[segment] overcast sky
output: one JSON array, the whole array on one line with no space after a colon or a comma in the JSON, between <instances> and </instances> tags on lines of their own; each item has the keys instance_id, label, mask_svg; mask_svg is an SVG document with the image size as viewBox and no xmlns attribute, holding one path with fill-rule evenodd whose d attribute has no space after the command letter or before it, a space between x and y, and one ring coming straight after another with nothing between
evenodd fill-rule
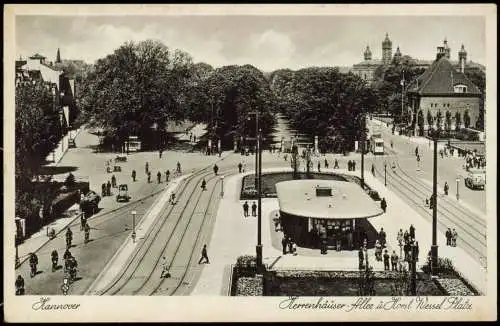
<instances>
[{"instance_id":1,"label":"overcast sky","mask_svg":"<svg viewBox=\"0 0 500 326\"><path fill-rule=\"evenodd\" d=\"M154 16L145 17L133 16L114 16L110 17L82 16L16 16L16 55L26 57L38 52L46 56L49 61L55 61L57 48L60 48L62 59L81 59L90 63L111 53L126 41L139 41L149 39L158 39L168 46L186 51L192 56L195 62L203 61L216 67L232 64L251 64L267 72L281 68L295 69L310 66L350 66L361 61L365 47L370 46L374 59L381 58L381 44L387 31L393 43L393 54L398 44L403 54L422 59L435 59L436 48L447 37L452 60L457 60L457 52L463 43L468 53L468 58L485 65L485 19L478 16L428 16L424 17L398 16L375 17L361 16Z\"/></svg>"}]
</instances>

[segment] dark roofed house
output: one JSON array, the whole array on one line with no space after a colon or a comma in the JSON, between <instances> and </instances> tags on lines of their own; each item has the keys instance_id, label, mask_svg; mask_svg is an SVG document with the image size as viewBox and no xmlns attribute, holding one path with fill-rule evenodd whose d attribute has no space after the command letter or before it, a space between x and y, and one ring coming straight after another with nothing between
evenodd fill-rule
<instances>
[{"instance_id":1,"label":"dark roofed house","mask_svg":"<svg viewBox=\"0 0 500 326\"><path fill-rule=\"evenodd\" d=\"M408 85L408 89L409 105L413 115L417 119L415 125L415 132L419 124L418 116L423 117L423 122L424 130L430 130L428 118L429 112L432 119L432 127L437 128L437 118L439 111L441 114L441 120L440 124L442 129L454 130L463 127L474 127L479 117L479 110L481 93L477 86L470 81L462 71L457 71L455 67L443 53L438 53L437 58L425 72ZM448 111L450 116L449 125L446 122L446 117Z\"/></svg>"}]
</instances>

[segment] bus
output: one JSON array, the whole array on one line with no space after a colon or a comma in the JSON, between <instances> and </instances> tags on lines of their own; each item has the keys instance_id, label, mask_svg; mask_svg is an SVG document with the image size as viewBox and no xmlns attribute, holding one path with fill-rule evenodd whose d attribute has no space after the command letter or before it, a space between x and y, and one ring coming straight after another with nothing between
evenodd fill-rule
<instances>
[{"instance_id":1,"label":"bus","mask_svg":"<svg viewBox=\"0 0 500 326\"><path fill-rule=\"evenodd\" d=\"M138 137L136 136L129 136L129 137L125 144L128 151L132 152L136 152L141 151L142 144Z\"/></svg>"},{"instance_id":2,"label":"bus","mask_svg":"<svg viewBox=\"0 0 500 326\"><path fill-rule=\"evenodd\" d=\"M379 135L372 135L370 139L370 151L375 155L384 155L384 143L383 138Z\"/></svg>"}]
</instances>

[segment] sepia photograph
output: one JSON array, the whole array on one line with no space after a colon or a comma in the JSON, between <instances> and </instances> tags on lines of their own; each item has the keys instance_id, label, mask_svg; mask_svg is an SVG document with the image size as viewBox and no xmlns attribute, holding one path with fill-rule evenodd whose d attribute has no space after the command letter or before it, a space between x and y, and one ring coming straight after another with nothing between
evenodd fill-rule
<instances>
[{"instance_id":1,"label":"sepia photograph","mask_svg":"<svg viewBox=\"0 0 500 326\"><path fill-rule=\"evenodd\" d=\"M496 315L496 8L492 5L10 5L4 7L4 99L4 263L5 321L131 321L398 320L494 320Z\"/></svg>"}]
</instances>

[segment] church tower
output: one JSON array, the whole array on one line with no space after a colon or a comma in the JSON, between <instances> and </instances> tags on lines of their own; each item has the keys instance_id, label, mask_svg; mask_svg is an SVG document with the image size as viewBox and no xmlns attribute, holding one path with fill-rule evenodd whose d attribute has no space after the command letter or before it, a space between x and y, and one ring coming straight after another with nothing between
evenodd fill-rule
<instances>
[{"instance_id":1,"label":"church tower","mask_svg":"<svg viewBox=\"0 0 500 326\"><path fill-rule=\"evenodd\" d=\"M394 55L394 60L400 60L402 56L402 52L401 54L400 50L399 46L398 46L396 51Z\"/></svg>"},{"instance_id":2,"label":"church tower","mask_svg":"<svg viewBox=\"0 0 500 326\"><path fill-rule=\"evenodd\" d=\"M460 70L463 74L464 73L467 57L467 53L465 49L463 44L462 43L460 51L458 53L459 60L460 66Z\"/></svg>"},{"instance_id":3,"label":"church tower","mask_svg":"<svg viewBox=\"0 0 500 326\"><path fill-rule=\"evenodd\" d=\"M443 44L444 49L446 58L449 60L450 60L450 49L447 42L447 38L445 37Z\"/></svg>"},{"instance_id":4,"label":"church tower","mask_svg":"<svg viewBox=\"0 0 500 326\"><path fill-rule=\"evenodd\" d=\"M388 34L387 32L384 40L382 43L382 64L386 65L390 64L390 63L392 59L392 43L388 36Z\"/></svg>"},{"instance_id":5,"label":"church tower","mask_svg":"<svg viewBox=\"0 0 500 326\"><path fill-rule=\"evenodd\" d=\"M57 50L56 60L55 63L61 63L60 52L59 47Z\"/></svg>"},{"instance_id":6,"label":"church tower","mask_svg":"<svg viewBox=\"0 0 500 326\"><path fill-rule=\"evenodd\" d=\"M364 59L365 61L372 60L372 53L369 47L370 46L367 46L365 51L364 52Z\"/></svg>"}]
</instances>

